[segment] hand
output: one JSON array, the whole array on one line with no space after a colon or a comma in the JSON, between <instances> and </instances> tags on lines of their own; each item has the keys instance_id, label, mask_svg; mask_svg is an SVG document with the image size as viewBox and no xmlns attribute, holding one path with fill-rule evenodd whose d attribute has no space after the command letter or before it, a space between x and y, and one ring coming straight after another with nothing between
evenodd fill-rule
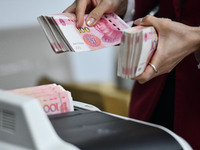
<instances>
[{"instance_id":1,"label":"hand","mask_svg":"<svg viewBox=\"0 0 200 150\"><path fill-rule=\"evenodd\" d=\"M86 22L88 26L92 26L95 25L104 13L110 13L115 12L119 15L121 15L125 14L128 0L75 0L74 3L65 10L63 12L75 13L77 17L77 27L81 27L82 26L84 21L84 17L85 13L89 13L88 17L86 18Z\"/></svg>"},{"instance_id":2,"label":"hand","mask_svg":"<svg viewBox=\"0 0 200 150\"><path fill-rule=\"evenodd\" d=\"M158 18L148 15L148 16L138 19L133 22L137 25L150 26L154 26L157 31L158 35L158 44L157 49L154 54L151 60L151 64L155 66L158 71L157 74L154 70L150 65L148 65L144 72L139 76L133 79L138 81L140 83L144 83L152 79L153 78L162 74L168 73L183 59L188 55L200 49L200 28L198 27L192 27L176 22L169 20L171 19L162 18Z\"/></svg>"}]
</instances>

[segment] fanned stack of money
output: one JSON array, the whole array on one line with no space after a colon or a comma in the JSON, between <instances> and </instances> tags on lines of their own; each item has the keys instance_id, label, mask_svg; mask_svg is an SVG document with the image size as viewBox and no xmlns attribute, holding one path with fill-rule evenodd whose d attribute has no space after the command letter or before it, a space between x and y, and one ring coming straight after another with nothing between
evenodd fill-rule
<instances>
[{"instance_id":1,"label":"fanned stack of money","mask_svg":"<svg viewBox=\"0 0 200 150\"><path fill-rule=\"evenodd\" d=\"M154 27L153 27L136 26L125 30L122 33L122 39L120 47L120 49L118 57L118 70L117 72L118 76L125 78L133 78L140 75L144 71L150 60L157 46L158 39L156 31L155 31Z\"/></svg>"},{"instance_id":2,"label":"fanned stack of money","mask_svg":"<svg viewBox=\"0 0 200 150\"><path fill-rule=\"evenodd\" d=\"M76 18L75 14L67 13L61 13L63 14L59 14L40 16L39 15L38 20L41 26L44 31L51 46L55 53L59 53L72 51L75 52L88 51L105 48L111 46L119 44L121 41L121 37L122 33L121 31L130 27L114 13L110 14L105 14L99 21L95 26L91 27L88 26L84 23L82 27L78 28L76 26ZM85 15L86 19L87 15Z\"/></svg>"},{"instance_id":3,"label":"fanned stack of money","mask_svg":"<svg viewBox=\"0 0 200 150\"><path fill-rule=\"evenodd\" d=\"M10 92L19 94L31 97L38 99L44 111L47 115L51 115L63 113L71 111L75 110L74 109L72 98L70 92L65 90L62 86L54 84L46 84L48 85L44 85L32 87L18 89L10 90Z\"/></svg>"}]
</instances>

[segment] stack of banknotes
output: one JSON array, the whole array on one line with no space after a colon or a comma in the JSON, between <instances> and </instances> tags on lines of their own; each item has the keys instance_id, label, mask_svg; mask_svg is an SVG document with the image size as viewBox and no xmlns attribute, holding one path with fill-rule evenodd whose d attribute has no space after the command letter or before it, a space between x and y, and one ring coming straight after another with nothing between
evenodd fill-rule
<instances>
[{"instance_id":1,"label":"stack of banknotes","mask_svg":"<svg viewBox=\"0 0 200 150\"><path fill-rule=\"evenodd\" d=\"M70 92L65 90L62 86L54 84L46 84L48 85L43 85L32 87L23 88L19 89L9 90L10 92L19 94L35 98L39 101L44 111L47 115L51 115L69 112L69 111L73 111L74 109L72 97Z\"/></svg>"},{"instance_id":2,"label":"stack of banknotes","mask_svg":"<svg viewBox=\"0 0 200 150\"><path fill-rule=\"evenodd\" d=\"M144 71L150 60L157 46L158 39L156 31L153 27L136 26L122 31L122 38L120 46L120 49L118 57L118 66L117 75L124 78L133 78L140 75Z\"/></svg>"},{"instance_id":3,"label":"stack of banknotes","mask_svg":"<svg viewBox=\"0 0 200 150\"><path fill-rule=\"evenodd\" d=\"M44 15L40 16L37 18L51 46L55 53L70 52L70 51L75 52L88 51L105 48L111 46L119 44L121 41L122 32L121 31L125 29L130 28L130 26L125 23L120 17L113 13L103 15L102 17L95 26L91 27L88 26L84 23L82 27L78 28L76 26L76 18L75 14L69 13L60 13L62 14ZM86 19L87 15L85 15Z\"/></svg>"}]
</instances>

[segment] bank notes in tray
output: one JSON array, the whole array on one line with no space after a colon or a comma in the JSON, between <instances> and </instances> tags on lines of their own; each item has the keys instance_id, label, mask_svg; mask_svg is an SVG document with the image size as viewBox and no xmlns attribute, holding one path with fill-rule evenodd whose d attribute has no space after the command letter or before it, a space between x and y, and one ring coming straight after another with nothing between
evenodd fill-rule
<instances>
[{"instance_id":1,"label":"bank notes in tray","mask_svg":"<svg viewBox=\"0 0 200 150\"><path fill-rule=\"evenodd\" d=\"M119 44L121 41L122 32L121 31L125 29L130 28L122 19L115 14L114 13L108 14L103 15L101 19L99 20L95 26L91 27L87 26L85 22L84 23L82 27L78 28L76 26L76 18L75 14L69 13L60 13L62 14L44 15L40 16L39 15L38 20L42 28L43 29L50 44L55 53L71 52L69 51L75 52L88 51L105 48L111 46ZM86 19L87 15L85 15Z\"/></svg>"},{"instance_id":2,"label":"bank notes in tray","mask_svg":"<svg viewBox=\"0 0 200 150\"><path fill-rule=\"evenodd\" d=\"M118 68L117 72L118 76L120 76L124 78L133 78L140 75L144 71L150 60L157 46L158 39L156 31L153 27L136 26L128 29L123 30L122 34L122 38L120 46L120 49L118 57Z\"/></svg>"},{"instance_id":3,"label":"bank notes in tray","mask_svg":"<svg viewBox=\"0 0 200 150\"><path fill-rule=\"evenodd\" d=\"M64 113L75 110L74 109L73 100L70 92L66 90L61 86L56 84L46 84L48 85L43 85L31 87L17 89L9 90L9 92L27 96L34 98L39 101L44 111L47 115L52 115Z\"/></svg>"}]
</instances>

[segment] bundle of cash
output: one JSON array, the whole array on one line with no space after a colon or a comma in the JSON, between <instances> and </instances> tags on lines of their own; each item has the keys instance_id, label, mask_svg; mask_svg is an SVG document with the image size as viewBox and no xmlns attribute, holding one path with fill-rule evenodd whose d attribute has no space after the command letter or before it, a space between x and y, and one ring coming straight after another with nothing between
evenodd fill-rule
<instances>
[{"instance_id":1,"label":"bundle of cash","mask_svg":"<svg viewBox=\"0 0 200 150\"><path fill-rule=\"evenodd\" d=\"M33 87L21 88L19 89L9 90L10 92L19 94L35 98L39 101L44 111L47 115L51 115L69 112L74 110L73 102L72 99L71 94L70 92L65 90L62 86L54 84L49 84L45 85L42 85Z\"/></svg>"},{"instance_id":2,"label":"bundle of cash","mask_svg":"<svg viewBox=\"0 0 200 150\"><path fill-rule=\"evenodd\" d=\"M55 53L70 52L70 51L75 52L88 51L105 48L111 46L119 44L121 41L122 30L129 28L131 27L125 23L120 17L113 13L111 14L106 14L102 16L102 17L95 26L91 27L87 26L85 22L82 27L78 28L76 26L76 18L75 14L69 13L60 13L62 14L44 15L40 16L37 18L42 28L43 29L50 44ZM85 15L86 19L87 15Z\"/></svg>"},{"instance_id":3,"label":"bundle of cash","mask_svg":"<svg viewBox=\"0 0 200 150\"><path fill-rule=\"evenodd\" d=\"M153 27L136 26L128 29L123 30L122 35L122 39L120 47L120 49L118 57L118 68L117 72L118 76L125 78L133 78L140 75L144 71L150 60L157 46L158 39L156 31Z\"/></svg>"}]
</instances>

